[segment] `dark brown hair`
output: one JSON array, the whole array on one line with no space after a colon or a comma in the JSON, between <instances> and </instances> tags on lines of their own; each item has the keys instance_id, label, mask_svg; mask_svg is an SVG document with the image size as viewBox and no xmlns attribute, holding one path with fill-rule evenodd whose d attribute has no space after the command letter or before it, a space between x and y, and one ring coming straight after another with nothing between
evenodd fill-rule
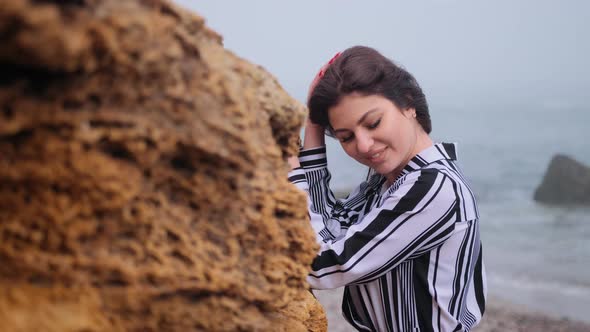
<instances>
[{"instance_id":1,"label":"dark brown hair","mask_svg":"<svg viewBox=\"0 0 590 332\"><path fill-rule=\"evenodd\" d=\"M345 50L326 70L324 74L310 93L308 100L308 105L311 121L330 129L328 110L338 104L343 97L352 93L358 93L362 95L381 95L389 100L400 109L415 108L417 120L426 133L430 133L432 128L427 102L425 96L415 78L408 72L394 63L374 49L362 46L355 46Z\"/></svg>"}]
</instances>

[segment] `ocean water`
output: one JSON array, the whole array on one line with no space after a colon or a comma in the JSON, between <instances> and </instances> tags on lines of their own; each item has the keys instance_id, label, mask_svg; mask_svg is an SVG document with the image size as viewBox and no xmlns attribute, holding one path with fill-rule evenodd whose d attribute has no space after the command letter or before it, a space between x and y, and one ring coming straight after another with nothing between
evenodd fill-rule
<instances>
[{"instance_id":1,"label":"ocean water","mask_svg":"<svg viewBox=\"0 0 590 332\"><path fill-rule=\"evenodd\" d=\"M590 144L587 132L590 116L586 109L541 106L536 108L516 107L497 107L488 109L454 108L431 110L433 125L432 137L435 141L458 142L459 163L471 184L479 203L484 257L488 277L489 295L558 317L566 317L590 322L590 207L568 207L548 206L536 202L532 199L534 191L540 183L552 157L557 153L566 154L585 164L590 166ZM337 141L328 138L328 163L333 176L332 189L346 192L366 176L366 167L357 164L342 152Z\"/></svg>"}]
</instances>

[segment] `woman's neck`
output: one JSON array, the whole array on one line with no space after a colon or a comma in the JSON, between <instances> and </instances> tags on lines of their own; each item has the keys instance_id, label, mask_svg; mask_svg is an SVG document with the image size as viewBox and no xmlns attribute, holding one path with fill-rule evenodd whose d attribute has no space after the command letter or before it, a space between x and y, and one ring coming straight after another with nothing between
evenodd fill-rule
<instances>
[{"instance_id":1,"label":"woman's neck","mask_svg":"<svg viewBox=\"0 0 590 332\"><path fill-rule=\"evenodd\" d=\"M417 133L416 141L413 148L408 156L405 161L406 162L401 163L399 168L390 173L386 175L386 182L387 186L391 186L395 181L401 173L404 168L409 162L413 158L418 154L432 146L434 144L432 140L429 135L422 130L419 130Z\"/></svg>"}]
</instances>

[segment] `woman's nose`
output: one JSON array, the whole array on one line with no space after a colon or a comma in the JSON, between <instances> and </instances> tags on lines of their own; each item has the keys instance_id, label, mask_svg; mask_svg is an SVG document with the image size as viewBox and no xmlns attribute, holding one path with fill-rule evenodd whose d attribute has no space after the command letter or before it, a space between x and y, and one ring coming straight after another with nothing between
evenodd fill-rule
<instances>
[{"instance_id":1,"label":"woman's nose","mask_svg":"<svg viewBox=\"0 0 590 332\"><path fill-rule=\"evenodd\" d=\"M373 140L371 136L367 133L363 133L361 134L357 134L357 149L359 153L365 154L369 152L370 151L374 141Z\"/></svg>"}]
</instances>

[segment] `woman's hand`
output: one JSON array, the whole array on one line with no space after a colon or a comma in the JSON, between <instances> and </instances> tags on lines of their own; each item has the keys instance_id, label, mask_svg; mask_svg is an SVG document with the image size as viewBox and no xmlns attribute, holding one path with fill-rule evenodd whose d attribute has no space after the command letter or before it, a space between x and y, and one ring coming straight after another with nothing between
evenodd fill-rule
<instances>
[{"instance_id":1,"label":"woman's hand","mask_svg":"<svg viewBox=\"0 0 590 332\"><path fill-rule=\"evenodd\" d=\"M287 160L292 170L296 168L300 167L300 164L297 156L292 156L287 159L289 160Z\"/></svg>"},{"instance_id":2,"label":"woman's hand","mask_svg":"<svg viewBox=\"0 0 590 332\"><path fill-rule=\"evenodd\" d=\"M315 124L308 118L306 122L305 128L303 149L308 149L313 148L320 147L325 145L325 140L324 135L325 131L324 127ZM300 163L297 156L292 156L287 159L288 163L292 169L290 170L300 167Z\"/></svg>"},{"instance_id":3,"label":"woman's hand","mask_svg":"<svg viewBox=\"0 0 590 332\"><path fill-rule=\"evenodd\" d=\"M319 147L325 145L325 138L324 136L325 132L325 128L319 125L315 124L308 118L306 123L304 137L304 143L303 148L306 149Z\"/></svg>"}]
</instances>

